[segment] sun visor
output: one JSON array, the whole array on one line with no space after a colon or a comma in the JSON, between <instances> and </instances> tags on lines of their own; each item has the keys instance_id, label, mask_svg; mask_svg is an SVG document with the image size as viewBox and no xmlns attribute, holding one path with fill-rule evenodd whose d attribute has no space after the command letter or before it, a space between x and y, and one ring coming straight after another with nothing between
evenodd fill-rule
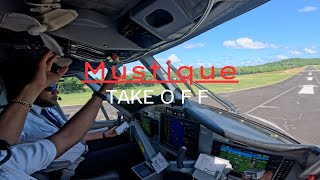
<instances>
[{"instance_id":1,"label":"sun visor","mask_svg":"<svg viewBox=\"0 0 320 180\"><path fill-rule=\"evenodd\" d=\"M46 47L57 54L63 57L63 50L56 40L47 34L45 34L46 32L53 31L57 30L65 26L74 20L78 15L77 11L64 9L56 8L58 9L53 9L46 12L37 17L37 19L34 18L25 14L13 12L4 13L0 14L0 27L11 30L15 32L27 32L31 35L35 36L40 35L43 42ZM41 18L41 21L36 20Z\"/></svg>"}]
</instances>

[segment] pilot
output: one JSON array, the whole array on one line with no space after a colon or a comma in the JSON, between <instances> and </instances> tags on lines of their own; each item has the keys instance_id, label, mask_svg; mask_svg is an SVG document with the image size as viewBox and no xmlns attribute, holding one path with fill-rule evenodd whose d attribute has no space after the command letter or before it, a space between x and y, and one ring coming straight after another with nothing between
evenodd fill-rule
<instances>
[{"instance_id":1,"label":"pilot","mask_svg":"<svg viewBox=\"0 0 320 180\"><path fill-rule=\"evenodd\" d=\"M57 83L59 79L63 76L68 69L67 67L62 67L57 73L50 72L51 67L57 56L54 56L52 52L48 52L43 57L39 63L37 68L31 81L26 84L15 97L0 114L0 139L8 145L12 145L11 150L2 146L0 152L0 179L35 179L28 175L47 167L52 161L60 156L79 141L80 141L95 120L88 118L82 118L72 119L61 129L53 135L41 140L32 143L15 145L18 143L27 114L36 98L40 93L44 89L52 84ZM87 107L87 112L93 116L96 115L103 101L94 95L89 101L90 107ZM6 155L12 153L11 157ZM105 87L106 88L110 88L113 86ZM6 149L7 151L3 150L2 148Z\"/></svg>"},{"instance_id":2,"label":"pilot","mask_svg":"<svg viewBox=\"0 0 320 180\"><path fill-rule=\"evenodd\" d=\"M128 136L125 135L116 137L115 128L114 127L107 131L104 129L92 131L85 134L83 140L74 145L74 146L55 161L69 161L72 163L81 156L85 158L77 167L75 171L75 176L78 178L89 178L97 176L108 170L115 169L120 169L120 175L131 173L130 168L141 160L142 160L142 156L136 143L130 142ZM56 105L59 92L56 83L47 87L40 92L28 114L26 120L22 133L20 141L22 143L26 143L38 141L49 137L61 129L64 129L66 123L52 107ZM71 119L75 120L84 118L90 121L94 121L98 112L90 110L92 109L98 110L101 105L92 104L89 100ZM8 99L12 99L19 90L19 86L23 86L25 81L21 79L7 81L5 78L8 91ZM114 85L104 84L98 93L105 94L107 90L112 89ZM54 176L61 176L60 172L54 172ZM25 75L23 79L29 79ZM79 122L78 127L83 126ZM28 71L32 72L32 68ZM13 78L11 75L9 79Z\"/></svg>"}]
</instances>

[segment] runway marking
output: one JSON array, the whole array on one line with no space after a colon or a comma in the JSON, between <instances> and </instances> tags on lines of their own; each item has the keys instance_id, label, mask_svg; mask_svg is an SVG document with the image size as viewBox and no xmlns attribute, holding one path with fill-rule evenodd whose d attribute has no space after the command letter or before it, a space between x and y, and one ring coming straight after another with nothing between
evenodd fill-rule
<instances>
[{"instance_id":1,"label":"runway marking","mask_svg":"<svg viewBox=\"0 0 320 180\"><path fill-rule=\"evenodd\" d=\"M260 106L260 108L266 108L275 109L280 107L274 106Z\"/></svg>"},{"instance_id":2,"label":"runway marking","mask_svg":"<svg viewBox=\"0 0 320 180\"><path fill-rule=\"evenodd\" d=\"M280 94L265 102L259 105L245 113L247 114L257 109L262 106L263 106L268 103L278 98L287 93L296 88L297 87L292 87L292 88Z\"/></svg>"},{"instance_id":3,"label":"runway marking","mask_svg":"<svg viewBox=\"0 0 320 180\"><path fill-rule=\"evenodd\" d=\"M319 86L309 85L304 85L301 90L300 90L298 94L314 94L314 89L312 88L317 87Z\"/></svg>"},{"instance_id":4,"label":"runway marking","mask_svg":"<svg viewBox=\"0 0 320 180\"><path fill-rule=\"evenodd\" d=\"M317 77L316 73L315 72L315 77L319 85L320 85L320 83Z\"/></svg>"},{"instance_id":5,"label":"runway marking","mask_svg":"<svg viewBox=\"0 0 320 180\"><path fill-rule=\"evenodd\" d=\"M314 77L307 77L308 82L309 81L312 81Z\"/></svg>"}]
</instances>

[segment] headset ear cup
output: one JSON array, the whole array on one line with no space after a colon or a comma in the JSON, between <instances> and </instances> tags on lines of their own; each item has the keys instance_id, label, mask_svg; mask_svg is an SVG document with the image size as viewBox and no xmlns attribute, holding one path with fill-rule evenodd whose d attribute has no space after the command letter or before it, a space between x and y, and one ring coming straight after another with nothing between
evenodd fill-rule
<instances>
[{"instance_id":1,"label":"headset ear cup","mask_svg":"<svg viewBox=\"0 0 320 180\"><path fill-rule=\"evenodd\" d=\"M0 161L0 166L9 160L12 154L10 147L10 145L4 140L0 140L0 150L6 150L7 152L7 154L5 158L1 160Z\"/></svg>"}]
</instances>

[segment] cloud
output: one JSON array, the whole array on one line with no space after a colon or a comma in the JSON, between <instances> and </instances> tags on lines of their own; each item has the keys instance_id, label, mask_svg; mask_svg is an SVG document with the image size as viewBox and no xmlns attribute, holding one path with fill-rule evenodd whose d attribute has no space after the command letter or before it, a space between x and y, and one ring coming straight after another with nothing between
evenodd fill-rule
<instances>
[{"instance_id":1,"label":"cloud","mask_svg":"<svg viewBox=\"0 0 320 180\"><path fill-rule=\"evenodd\" d=\"M304 51L308 54L316 54L318 52L312 49L306 48L305 48Z\"/></svg>"},{"instance_id":2,"label":"cloud","mask_svg":"<svg viewBox=\"0 0 320 180\"><path fill-rule=\"evenodd\" d=\"M205 44L201 43L196 43L194 44L186 44L182 47L186 49L200 48L205 46Z\"/></svg>"},{"instance_id":3,"label":"cloud","mask_svg":"<svg viewBox=\"0 0 320 180\"><path fill-rule=\"evenodd\" d=\"M200 66L204 66L206 64L204 63L198 62L197 65Z\"/></svg>"},{"instance_id":4,"label":"cloud","mask_svg":"<svg viewBox=\"0 0 320 180\"><path fill-rule=\"evenodd\" d=\"M301 52L296 50L292 50L287 53L291 54L296 55L301 55L303 53Z\"/></svg>"},{"instance_id":5,"label":"cloud","mask_svg":"<svg viewBox=\"0 0 320 180\"><path fill-rule=\"evenodd\" d=\"M243 61L238 65L242 66L253 66L262 64L266 61L259 58L258 58L254 60L249 60Z\"/></svg>"},{"instance_id":6,"label":"cloud","mask_svg":"<svg viewBox=\"0 0 320 180\"><path fill-rule=\"evenodd\" d=\"M166 60L162 58L156 58L156 61L159 62L165 62Z\"/></svg>"},{"instance_id":7,"label":"cloud","mask_svg":"<svg viewBox=\"0 0 320 180\"><path fill-rule=\"evenodd\" d=\"M298 9L298 12L301 13L305 13L309 12L316 11L318 8L314 6L306 6L300 9Z\"/></svg>"},{"instance_id":8,"label":"cloud","mask_svg":"<svg viewBox=\"0 0 320 180\"><path fill-rule=\"evenodd\" d=\"M284 55L276 55L276 58L277 60L288 59L288 57Z\"/></svg>"},{"instance_id":9,"label":"cloud","mask_svg":"<svg viewBox=\"0 0 320 180\"><path fill-rule=\"evenodd\" d=\"M172 62L179 62L182 60L175 55L176 54L172 54L168 57L168 61L169 60Z\"/></svg>"},{"instance_id":10,"label":"cloud","mask_svg":"<svg viewBox=\"0 0 320 180\"><path fill-rule=\"evenodd\" d=\"M258 49L273 48L277 48L277 45L268 43L258 42L260 41L255 41L249 38L239 38L235 40L228 40L223 42L223 46L227 48L244 49Z\"/></svg>"}]
</instances>

